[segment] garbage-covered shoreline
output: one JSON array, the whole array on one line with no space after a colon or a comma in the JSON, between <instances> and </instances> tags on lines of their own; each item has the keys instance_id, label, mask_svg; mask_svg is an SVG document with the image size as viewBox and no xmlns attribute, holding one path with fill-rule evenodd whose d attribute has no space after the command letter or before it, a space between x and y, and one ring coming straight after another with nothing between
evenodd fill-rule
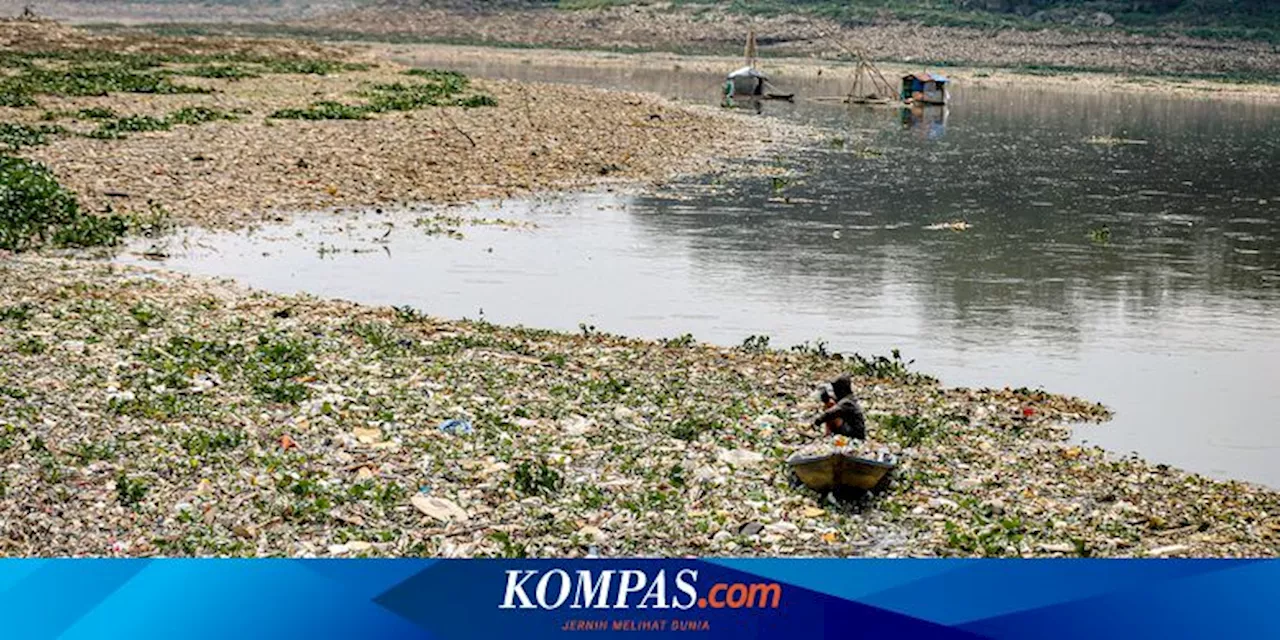
<instances>
[{"instance_id":1,"label":"garbage-covered shoreline","mask_svg":"<svg viewBox=\"0 0 1280 640\"><path fill-rule=\"evenodd\" d=\"M848 59L849 48L862 49L879 62L895 61L933 67L1003 68L1037 75L1037 84L1048 74L1088 71L1122 75L1214 76L1269 84L1280 58L1272 43L1233 38L1208 38L1187 33L1138 32L1115 25L1097 24L1066 28L1046 22L1039 28L995 28L927 23L883 15L873 19L845 20L821 16L798 8L769 15L753 12L743 4L736 7L674 3L614 3L568 10L554 7L497 6L483 12L411 2L387 1L309 18L297 24L315 31L394 42L451 42L515 48L552 48L616 52L657 51L727 55L737 52L746 33L752 29L770 41L761 43L764 55ZM1098 18L1086 12L1082 21Z\"/></svg>"},{"instance_id":2,"label":"garbage-covered shoreline","mask_svg":"<svg viewBox=\"0 0 1280 640\"><path fill-rule=\"evenodd\" d=\"M250 291L231 283L81 260L26 255L0 260L0 553L12 556L94 555L375 556L797 555L804 556L1270 556L1280 548L1280 493L1241 482L1219 481L1065 442L1069 423L1106 419L1102 406L1035 390L947 389L894 358L836 358L815 347L775 351L760 337L733 348L699 345L689 336L651 342L606 335L585 326L574 334L433 318L409 308L383 308ZM853 503L835 503L793 483L784 460L820 435L811 425L814 385L845 372L854 373L874 444L896 454L901 464L885 492Z\"/></svg>"},{"instance_id":3,"label":"garbage-covered shoreline","mask_svg":"<svg viewBox=\"0 0 1280 640\"><path fill-rule=\"evenodd\" d=\"M1084 69L1048 71L995 66L985 67L975 63L970 65L947 64L945 73L951 80L968 88L1026 86L1029 74L1035 74L1034 84L1039 90L1069 92L1128 92L1137 84L1148 94L1171 95L1202 100L1232 100L1265 103L1280 102L1280 86L1275 84L1236 82L1186 75L1148 76ZM739 57L651 52L620 52L585 49L527 49L445 43L397 43L393 44L368 44L370 48L398 61L415 64L437 61L482 59L495 64L523 64L594 69L625 68L673 69L689 72L722 72L740 62ZM766 66L772 76L783 84L797 79L812 80L818 78L853 78L856 63L821 57L803 57L787 52L768 56ZM878 67L889 77L915 72L932 65L903 61L877 62Z\"/></svg>"},{"instance_id":4,"label":"garbage-covered shoreline","mask_svg":"<svg viewBox=\"0 0 1280 640\"><path fill-rule=\"evenodd\" d=\"M757 134L744 142L734 135L747 116L641 94L571 86L475 79L400 66L371 49L275 39L157 37L147 34L105 35L44 21L2 20L0 32L0 151L41 162L93 213L159 214L176 223L229 227L273 221L297 211L501 198L603 182L654 182L719 168L726 158L747 157L797 132L773 120L752 121ZM442 78L461 87L453 93L434 92ZM7 97L10 90L36 85L31 96Z\"/></svg>"},{"instance_id":5,"label":"garbage-covered shoreline","mask_svg":"<svg viewBox=\"0 0 1280 640\"><path fill-rule=\"evenodd\" d=\"M1069 423L1105 420L1101 405L1035 390L946 389L898 357L835 357L820 344L783 348L758 335L733 348L700 345L689 335L652 342L607 335L585 325L577 334L435 318L411 308L385 308L251 291L230 283L54 255L0 253L0 554L11 556L710 556L1069 556L1274 555L1280 545L1280 493L1242 483L1218 481L1068 443ZM501 197L602 179L655 180L756 150L730 134L740 119L639 94L487 81L410 70L344 49L288 42L98 36L43 23L2 23L5 141L17 157L44 161L92 215L156 207L179 222L231 227L308 209ZM791 454L830 447L811 424L816 384L850 372L871 422L867 446L901 461L886 491L851 502L834 501L796 485L785 463ZM47 229L33 225L13 246L34 248ZM65 194L30 189L29 209ZM763 145L780 124L754 118Z\"/></svg>"}]
</instances>

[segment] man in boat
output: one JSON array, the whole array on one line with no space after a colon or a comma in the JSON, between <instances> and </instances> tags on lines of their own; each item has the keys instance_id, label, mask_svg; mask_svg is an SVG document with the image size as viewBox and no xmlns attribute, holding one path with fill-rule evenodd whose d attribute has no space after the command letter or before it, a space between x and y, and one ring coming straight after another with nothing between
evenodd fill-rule
<instances>
[{"instance_id":1,"label":"man in boat","mask_svg":"<svg viewBox=\"0 0 1280 640\"><path fill-rule=\"evenodd\" d=\"M830 391L823 389L822 396L825 411L814 420L814 426L825 425L827 435L837 434L856 439L866 440L865 416L852 390L851 376L843 375L830 383Z\"/></svg>"}]
</instances>

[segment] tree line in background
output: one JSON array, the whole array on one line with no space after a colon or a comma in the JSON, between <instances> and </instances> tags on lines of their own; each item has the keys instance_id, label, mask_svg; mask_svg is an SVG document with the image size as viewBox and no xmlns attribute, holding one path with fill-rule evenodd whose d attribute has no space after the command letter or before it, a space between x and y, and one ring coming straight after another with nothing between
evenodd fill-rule
<instances>
[{"instance_id":1,"label":"tree line in background","mask_svg":"<svg viewBox=\"0 0 1280 640\"><path fill-rule=\"evenodd\" d=\"M917 19L936 24L950 24L949 15L955 18L954 24L983 24L983 14L997 20L1008 19L1005 26L1017 26L1032 23L1069 23L1086 26L1150 26L1177 25L1186 27L1221 26L1271 28L1280 22L1280 0L660 0L676 5L719 5L734 10L752 13L775 13L796 10L820 14L840 20L856 21L876 16ZM586 9L629 4L653 4L659 0L370 0L375 3L400 6L427 6L465 10L496 10L543 7ZM1105 14L1102 22L1074 19Z\"/></svg>"},{"instance_id":2,"label":"tree line in background","mask_svg":"<svg viewBox=\"0 0 1280 640\"><path fill-rule=\"evenodd\" d=\"M1039 11L1058 9L1083 9L1106 12L1114 15L1137 14L1147 14L1155 16L1168 16L1176 14L1189 18L1226 15L1267 17L1280 13L1280 3L1275 0L888 0L868 0L864 3L854 0L842 4L855 5L861 4L886 6L912 4L924 7L944 8L949 5L960 9L981 10L1029 15Z\"/></svg>"}]
</instances>

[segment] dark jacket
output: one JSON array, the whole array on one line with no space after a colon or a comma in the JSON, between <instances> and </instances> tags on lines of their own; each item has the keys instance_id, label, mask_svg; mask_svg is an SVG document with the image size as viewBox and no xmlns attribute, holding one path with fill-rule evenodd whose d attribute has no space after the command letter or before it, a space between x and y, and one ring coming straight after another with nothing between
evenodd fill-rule
<instances>
[{"instance_id":1,"label":"dark jacket","mask_svg":"<svg viewBox=\"0 0 1280 640\"><path fill-rule=\"evenodd\" d=\"M832 427L832 432L857 439L866 439L865 417L857 399L852 395L847 395L815 419L814 424L820 426L838 417L842 419L842 425Z\"/></svg>"}]
</instances>

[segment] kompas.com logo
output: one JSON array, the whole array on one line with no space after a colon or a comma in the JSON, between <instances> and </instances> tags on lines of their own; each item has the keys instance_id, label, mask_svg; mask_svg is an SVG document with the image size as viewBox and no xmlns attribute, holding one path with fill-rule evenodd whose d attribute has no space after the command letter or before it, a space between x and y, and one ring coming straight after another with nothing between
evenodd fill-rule
<instances>
[{"instance_id":1,"label":"kompas.com logo","mask_svg":"<svg viewBox=\"0 0 1280 640\"><path fill-rule=\"evenodd\" d=\"M667 570L659 570L652 576L642 570L578 570L571 572L560 569L545 570L505 570L506 585L499 609L531 609L556 610L565 607L572 609L668 609L687 610L695 608L730 609L777 609L782 600L782 585L775 582L743 583L716 582L703 592L698 589L698 570L682 569L674 573L669 582Z\"/></svg>"}]
</instances>

